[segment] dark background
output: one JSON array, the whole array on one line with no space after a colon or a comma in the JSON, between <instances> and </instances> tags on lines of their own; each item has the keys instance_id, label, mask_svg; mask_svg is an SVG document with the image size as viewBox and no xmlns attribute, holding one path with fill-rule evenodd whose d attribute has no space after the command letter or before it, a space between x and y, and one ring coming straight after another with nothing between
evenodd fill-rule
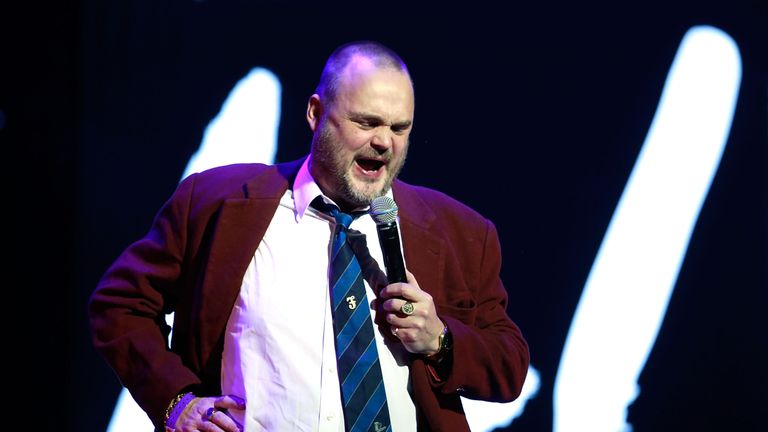
<instances>
[{"instance_id":1,"label":"dark background","mask_svg":"<svg viewBox=\"0 0 768 432\"><path fill-rule=\"evenodd\" d=\"M627 414L636 431L695 430L764 430L768 413L768 36L768 7L764 1L706 3L655 1L533 6L480 1L459 4L390 1L383 3L284 1L67 1L5 5L1 9L0 142L7 151L1 174L6 196L2 220L10 239L5 305L7 395L14 397L14 413L32 413L39 429L104 431L121 386L90 345L86 319L86 300L101 274L124 247L145 233L156 211L173 190L206 125L236 82L256 65L272 70L283 83L283 106L277 160L291 160L308 152L310 133L303 116L326 56L339 44L356 39L377 39L399 52L410 67L416 86L416 121L403 180L440 189L470 205L497 223L504 252L503 278L511 296L510 315L521 326L531 346L533 365L542 373L542 388L509 431L545 431L551 428L553 382L568 327L596 253L652 119L667 72L683 35L693 25L710 24L730 33L740 48L743 65L742 83L730 138L692 237L660 334L640 379L641 393Z\"/></svg>"}]
</instances>

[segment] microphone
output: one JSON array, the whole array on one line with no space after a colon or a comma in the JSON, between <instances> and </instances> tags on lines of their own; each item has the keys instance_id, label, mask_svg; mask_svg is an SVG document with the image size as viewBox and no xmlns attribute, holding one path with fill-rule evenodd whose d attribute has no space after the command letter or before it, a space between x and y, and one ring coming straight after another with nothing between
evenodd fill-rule
<instances>
[{"instance_id":1,"label":"microphone","mask_svg":"<svg viewBox=\"0 0 768 432\"><path fill-rule=\"evenodd\" d=\"M376 224L381 249L389 283L403 282L407 281L404 262L401 251L397 221L398 207L392 198L385 196L381 196L374 199L371 204L369 212Z\"/></svg>"}]
</instances>

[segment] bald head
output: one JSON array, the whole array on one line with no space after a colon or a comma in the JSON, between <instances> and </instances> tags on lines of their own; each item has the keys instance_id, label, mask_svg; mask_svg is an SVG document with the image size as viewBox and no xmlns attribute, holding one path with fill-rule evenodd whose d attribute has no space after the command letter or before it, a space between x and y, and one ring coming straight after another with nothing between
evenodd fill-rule
<instances>
[{"instance_id":1,"label":"bald head","mask_svg":"<svg viewBox=\"0 0 768 432\"><path fill-rule=\"evenodd\" d=\"M315 92L327 105L335 102L340 83L346 73L374 69L390 69L398 71L410 76L403 60L392 50L379 43L370 41L361 41L346 44L339 47L330 55L321 74L320 81Z\"/></svg>"}]
</instances>

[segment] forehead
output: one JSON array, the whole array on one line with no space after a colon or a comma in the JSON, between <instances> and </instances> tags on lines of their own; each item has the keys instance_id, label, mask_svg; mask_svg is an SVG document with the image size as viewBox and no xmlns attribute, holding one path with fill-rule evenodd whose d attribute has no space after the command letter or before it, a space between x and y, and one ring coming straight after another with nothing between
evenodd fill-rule
<instances>
[{"instance_id":1,"label":"forehead","mask_svg":"<svg viewBox=\"0 0 768 432\"><path fill-rule=\"evenodd\" d=\"M400 121L411 120L413 116L414 102L413 88L408 73L389 67L382 68L376 67L367 57L351 61L344 70L340 78L336 96L336 108L348 112L363 112L379 116L392 121Z\"/></svg>"}]
</instances>

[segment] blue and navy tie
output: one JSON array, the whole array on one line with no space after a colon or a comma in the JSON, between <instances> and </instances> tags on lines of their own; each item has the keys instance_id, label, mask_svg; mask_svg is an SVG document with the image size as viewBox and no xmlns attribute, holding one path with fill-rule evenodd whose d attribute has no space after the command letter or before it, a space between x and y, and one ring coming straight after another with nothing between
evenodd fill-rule
<instances>
[{"instance_id":1,"label":"blue and navy tie","mask_svg":"<svg viewBox=\"0 0 768 432\"><path fill-rule=\"evenodd\" d=\"M385 392L369 306L359 263L347 238L347 230L353 219L349 214L343 213L335 206L327 206L324 210L336 219L337 223L334 234L331 255L330 284L338 370L345 421L346 432L371 432L391 431L389 415Z\"/></svg>"}]
</instances>

